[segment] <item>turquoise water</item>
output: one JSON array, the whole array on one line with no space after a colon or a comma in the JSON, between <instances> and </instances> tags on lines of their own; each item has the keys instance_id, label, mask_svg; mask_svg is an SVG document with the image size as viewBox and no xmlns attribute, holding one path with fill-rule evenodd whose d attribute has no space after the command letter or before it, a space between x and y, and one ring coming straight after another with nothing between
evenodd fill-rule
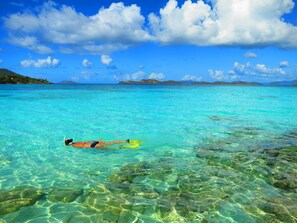
<instances>
[{"instance_id":1,"label":"turquoise water","mask_svg":"<svg viewBox=\"0 0 297 223\"><path fill-rule=\"evenodd\" d=\"M297 152L296 148L297 142L297 87L248 87L226 86L132 86L110 85L0 85L0 219L4 222L256 222L297 222ZM63 136L74 138L74 141L101 139L108 141L118 139L141 139L144 143L136 150L127 149L111 151L102 150L74 149L63 145Z\"/></svg>"}]
</instances>

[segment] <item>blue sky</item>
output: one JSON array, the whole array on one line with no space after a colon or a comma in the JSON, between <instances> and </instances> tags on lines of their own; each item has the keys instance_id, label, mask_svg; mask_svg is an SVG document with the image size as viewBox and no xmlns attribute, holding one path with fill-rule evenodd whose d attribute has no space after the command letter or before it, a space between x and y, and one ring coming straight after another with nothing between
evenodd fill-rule
<instances>
[{"instance_id":1,"label":"blue sky","mask_svg":"<svg viewBox=\"0 0 297 223\"><path fill-rule=\"evenodd\" d=\"M66 80L71 80L82 83L116 83L122 80L137 80L149 78L164 80L223 81L252 81L265 82L297 79L297 10L293 0L222 0L188 1L167 0L155 1L148 0L138 1L100 1L90 0L86 1L74 0L47 1L33 0L20 1L16 0L0 1L0 66L31 77L44 78L54 82Z\"/></svg>"}]
</instances>

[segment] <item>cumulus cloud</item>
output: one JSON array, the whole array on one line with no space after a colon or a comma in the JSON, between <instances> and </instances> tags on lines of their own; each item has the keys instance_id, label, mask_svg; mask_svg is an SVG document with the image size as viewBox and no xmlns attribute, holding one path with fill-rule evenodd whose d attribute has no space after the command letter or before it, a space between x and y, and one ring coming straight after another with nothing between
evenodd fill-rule
<instances>
[{"instance_id":1,"label":"cumulus cloud","mask_svg":"<svg viewBox=\"0 0 297 223\"><path fill-rule=\"evenodd\" d=\"M28 11L21 13L12 14L4 19L4 24L10 36L11 42L17 45L37 51L47 51L39 47L45 47L42 43L52 46L70 46L77 52L86 52L100 54L109 53L118 49L122 49L135 44L151 39L150 35L143 27L145 19L141 14L140 9L137 5L133 4L129 6L125 6L123 2L113 3L107 8L101 8L96 15L87 16L82 13L78 12L72 7L64 5L60 6L51 0L43 5L37 13ZM53 50L48 47L48 50ZM25 44L23 40L26 40Z\"/></svg>"},{"instance_id":2,"label":"cumulus cloud","mask_svg":"<svg viewBox=\"0 0 297 223\"><path fill-rule=\"evenodd\" d=\"M186 74L188 75L184 75L184 78L183 76L182 80L187 81L201 81L202 79L202 77L194 75L192 75Z\"/></svg>"},{"instance_id":3,"label":"cumulus cloud","mask_svg":"<svg viewBox=\"0 0 297 223\"><path fill-rule=\"evenodd\" d=\"M187 0L179 7L177 0L169 0L165 7L160 10L159 14L149 14L149 20L151 29L155 37L161 42L167 44L181 43L186 44L191 44L203 46L208 45L233 46L261 46L276 45L280 47L297 47L297 27L287 23L281 19L284 14L291 12L294 6L293 0L265 0L259 1L253 0L249 1L245 0L210 0L212 6L206 2L199 0L195 2Z\"/></svg>"},{"instance_id":4,"label":"cumulus cloud","mask_svg":"<svg viewBox=\"0 0 297 223\"><path fill-rule=\"evenodd\" d=\"M115 74L113 77L113 79L117 81L121 81L123 80L125 81L130 80L137 81L141 79L143 79L143 78L145 74L143 71L137 71L137 72L130 74Z\"/></svg>"},{"instance_id":5,"label":"cumulus cloud","mask_svg":"<svg viewBox=\"0 0 297 223\"><path fill-rule=\"evenodd\" d=\"M60 63L58 59L52 59L50 56L45 59L40 59L34 60L30 59L21 61L21 65L24 67L29 67L42 68L46 68L57 67Z\"/></svg>"},{"instance_id":6,"label":"cumulus cloud","mask_svg":"<svg viewBox=\"0 0 297 223\"><path fill-rule=\"evenodd\" d=\"M166 76L162 73L158 73L152 72L148 77L148 79L153 79L160 80L164 78Z\"/></svg>"},{"instance_id":7,"label":"cumulus cloud","mask_svg":"<svg viewBox=\"0 0 297 223\"><path fill-rule=\"evenodd\" d=\"M224 72L220 70L210 70L212 69L208 70L208 74L215 80L220 81L228 80L228 76L224 74Z\"/></svg>"},{"instance_id":8,"label":"cumulus cloud","mask_svg":"<svg viewBox=\"0 0 297 223\"><path fill-rule=\"evenodd\" d=\"M90 68L92 65L92 64L89 60L85 59L82 61L82 66L86 68Z\"/></svg>"},{"instance_id":9,"label":"cumulus cloud","mask_svg":"<svg viewBox=\"0 0 297 223\"><path fill-rule=\"evenodd\" d=\"M207 29L207 27L211 27L214 23L210 16L211 11L211 7L202 1L198 1L197 3L192 3L192 1L185 1L181 7L178 7L178 2L175 0L169 0L165 7L162 9L160 9L160 14L159 16L153 13L149 14L149 19L150 27L155 36L160 42L169 44L172 43L185 43L201 45L206 45L205 40L209 37L215 35L215 27L213 28Z\"/></svg>"},{"instance_id":10,"label":"cumulus cloud","mask_svg":"<svg viewBox=\"0 0 297 223\"><path fill-rule=\"evenodd\" d=\"M131 80L138 80L144 77L143 76L145 73L142 71L137 71L139 72L136 72L130 75L130 81ZM129 76L129 75L127 76L125 77L128 78Z\"/></svg>"},{"instance_id":11,"label":"cumulus cloud","mask_svg":"<svg viewBox=\"0 0 297 223\"><path fill-rule=\"evenodd\" d=\"M45 54L49 54L53 52L53 50L45 45L40 43L40 42L36 37L30 36L11 36L9 40L10 43L23 47L29 49L38 53Z\"/></svg>"},{"instance_id":12,"label":"cumulus cloud","mask_svg":"<svg viewBox=\"0 0 297 223\"><path fill-rule=\"evenodd\" d=\"M242 64L238 62L235 62L233 66L233 69L229 70L229 74L239 75L244 76L242 75L249 76L269 77L278 76L282 76L286 75L286 73L282 68L276 67L277 68L269 67L264 64L259 64L253 65L250 63Z\"/></svg>"},{"instance_id":13,"label":"cumulus cloud","mask_svg":"<svg viewBox=\"0 0 297 223\"><path fill-rule=\"evenodd\" d=\"M283 68L284 68L289 66L289 62L287 61L284 61L280 62L280 67Z\"/></svg>"},{"instance_id":14,"label":"cumulus cloud","mask_svg":"<svg viewBox=\"0 0 297 223\"><path fill-rule=\"evenodd\" d=\"M255 58L258 56L254 53L252 52L248 52L244 54L245 57L250 58Z\"/></svg>"},{"instance_id":15,"label":"cumulus cloud","mask_svg":"<svg viewBox=\"0 0 297 223\"><path fill-rule=\"evenodd\" d=\"M249 62L245 64L242 64L238 62L235 62L233 68L233 70L229 71L229 73L240 74L253 74L250 68L251 68L251 64Z\"/></svg>"},{"instance_id":16,"label":"cumulus cloud","mask_svg":"<svg viewBox=\"0 0 297 223\"><path fill-rule=\"evenodd\" d=\"M264 75L262 76L270 75L268 76L273 75L271 76L276 75L286 75L286 73L283 69L279 68L270 68L265 66L267 65L263 64L257 64L255 67L255 69L258 73Z\"/></svg>"},{"instance_id":17,"label":"cumulus cloud","mask_svg":"<svg viewBox=\"0 0 297 223\"><path fill-rule=\"evenodd\" d=\"M141 43L152 41L163 44L188 44L202 46L241 46L245 47L276 46L284 48L297 48L297 26L286 22L283 18L286 13L291 13L294 6L294 0L216 0L198 1L186 0L183 4L179 5L177 0L168 0L167 4L156 13L151 13L146 19L141 13L141 8L135 4L127 6L122 2L113 3L107 8L101 8L95 15L86 15L67 5L60 5L52 1L45 2L37 11L25 11L9 15L4 18L4 26L7 32L11 43L41 53L48 54L55 51L76 53L103 54L110 55L113 51L123 50ZM251 52L247 57L255 57Z\"/></svg>"},{"instance_id":18,"label":"cumulus cloud","mask_svg":"<svg viewBox=\"0 0 297 223\"><path fill-rule=\"evenodd\" d=\"M106 55L102 55L101 58L101 63L105 65L110 65L112 61L112 58L110 56Z\"/></svg>"}]
</instances>

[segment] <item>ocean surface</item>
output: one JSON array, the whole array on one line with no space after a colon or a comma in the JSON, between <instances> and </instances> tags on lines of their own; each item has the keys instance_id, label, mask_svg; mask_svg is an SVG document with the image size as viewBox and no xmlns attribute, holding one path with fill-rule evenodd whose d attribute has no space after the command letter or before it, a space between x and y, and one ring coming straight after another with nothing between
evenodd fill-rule
<instances>
[{"instance_id":1,"label":"ocean surface","mask_svg":"<svg viewBox=\"0 0 297 223\"><path fill-rule=\"evenodd\" d=\"M55 222L263 222L297 222L297 87L225 86L147 86L101 85L57 85L0 85L0 222L28 222L32 223ZM80 149L64 146L63 141L64 136L79 141L102 139L106 141L121 139L140 139L142 143L139 148L116 150L118 146L112 146L114 150Z\"/></svg>"}]
</instances>

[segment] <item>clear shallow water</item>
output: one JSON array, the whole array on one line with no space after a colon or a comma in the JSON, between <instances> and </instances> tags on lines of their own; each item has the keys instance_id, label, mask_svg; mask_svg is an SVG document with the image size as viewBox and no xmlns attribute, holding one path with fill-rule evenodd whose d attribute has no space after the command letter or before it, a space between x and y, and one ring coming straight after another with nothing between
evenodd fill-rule
<instances>
[{"instance_id":1,"label":"clear shallow water","mask_svg":"<svg viewBox=\"0 0 297 223\"><path fill-rule=\"evenodd\" d=\"M293 222L297 220L297 183L296 160L297 152L293 147L289 151L280 149L281 153L266 149L275 149L280 147L297 145L297 88L287 87L167 86L76 85L0 85L0 186L1 190L0 199L3 211L0 219L7 222L126 222L134 221L145 222L263 222L274 221ZM110 151L74 149L63 145L63 136L72 137L76 140L91 140L100 138L105 140L124 139L141 139L144 143L139 149ZM14 197L21 193L30 194L20 198Z\"/></svg>"}]
</instances>

